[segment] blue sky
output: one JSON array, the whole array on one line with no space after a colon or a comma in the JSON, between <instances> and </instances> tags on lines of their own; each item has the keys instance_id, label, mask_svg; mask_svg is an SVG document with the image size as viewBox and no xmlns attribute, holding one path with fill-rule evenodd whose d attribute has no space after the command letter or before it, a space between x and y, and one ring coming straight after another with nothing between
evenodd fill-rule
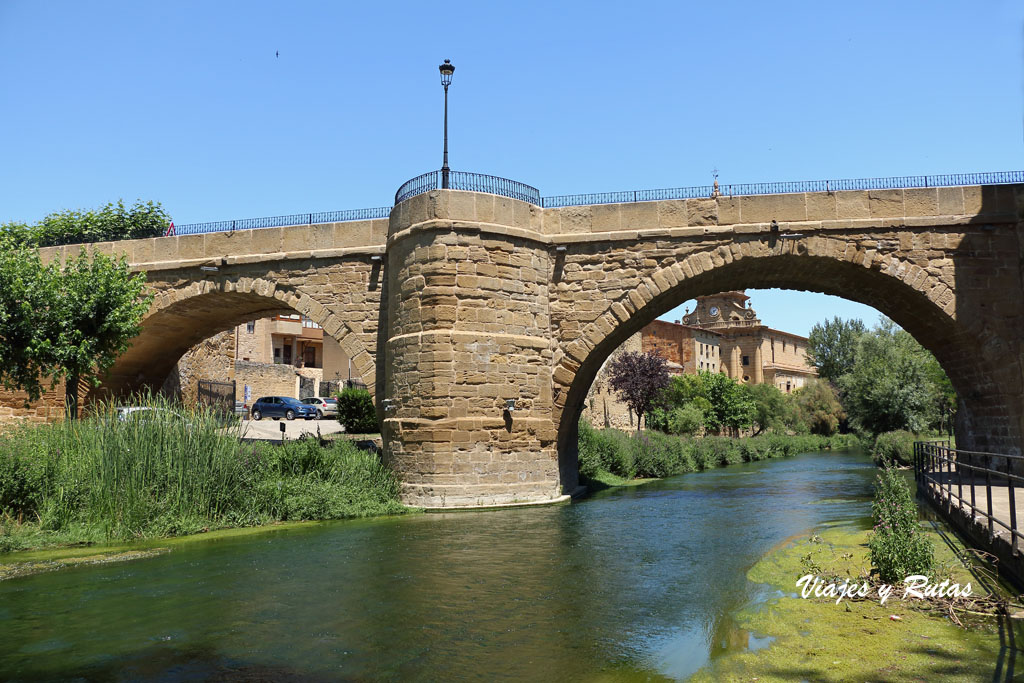
<instances>
[{"instance_id":1,"label":"blue sky","mask_svg":"<svg viewBox=\"0 0 1024 683\"><path fill-rule=\"evenodd\" d=\"M544 195L708 184L716 167L724 183L1024 169L1024 4L1018 0L825 3L819 2L582 3L44 2L0 0L0 130L4 130L0 176L0 221L33 221L54 210L97 206L118 198L160 200L178 223L389 205L403 180L440 166L442 99L436 64L448 57L457 67L450 93L450 166L503 176L534 184ZM814 295L748 293L765 322L803 335L824 316L877 318L872 309Z\"/></svg>"}]
</instances>

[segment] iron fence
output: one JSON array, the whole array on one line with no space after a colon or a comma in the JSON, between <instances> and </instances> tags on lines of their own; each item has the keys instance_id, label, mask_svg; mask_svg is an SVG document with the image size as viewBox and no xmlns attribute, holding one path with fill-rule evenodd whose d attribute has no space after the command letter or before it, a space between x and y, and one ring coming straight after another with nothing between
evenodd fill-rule
<instances>
[{"instance_id":1,"label":"iron fence","mask_svg":"<svg viewBox=\"0 0 1024 683\"><path fill-rule=\"evenodd\" d=\"M216 232L228 232L236 230L305 225L366 220L390 217L391 206L375 208L309 213L214 222L187 224L174 227L174 234L183 235Z\"/></svg>"},{"instance_id":2,"label":"iron fence","mask_svg":"<svg viewBox=\"0 0 1024 683\"><path fill-rule=\"evenodd\" d=\"M235 381L227 382L222 382L211 380L199 380L197 395L199 404L213 409L225 415L230 415L234 413L236 397L236 385Z\"/></svg>"},{"instance_id":3,"label":"iron fence","mask_svg":"<svg viewBox=\"0 0 1024 683\"><path fill-rule=\"evenodd\" d=\"M1024 183L1024 171L1008 171L984 173L906 176L859 179L844 179L719 185L717 192L723 196L735 196L856 190L909 189L913 188ZM715 187L711 185L701 186L552 196L543 198L541 206L548 208L581 205L698 198L715 196Z\"/></svg>"},{"instance_id":4,"label":"iron fence","mask_svg":"<svg viewBox=\"0 0 1024 683\"><path fill-rule=\"evenodd\" d=\"M448 189L486 193L509 197L540 206L543 203L538 189L520 182L500 177L461 171L448 171ZM442 189L442 170L425 173L412 179L403 184L396 193L395 204L417 195L436 189Z\"/></svg>"},{"instance_id":5,"label":"iron fence","mask_svg":"<svg viewBox=\"0 0 1024 683\"><path fill-rule=\"evenodd\" d=\"M1024 471L1024 457L1020 456L971 451L951 448L948 441L914 443L914 467L918 490L949 515L956 509L965 514L972 520L979 520L987 529L989 541L995 542L997 526L1007 531L1013 556L1019 555L1019 539L1024 537L1017 524L1015 487L1024 482L1024 477L1015 472L1015 462L1019 471ZM993 507L993 492L1005 486L1008 500L1008 520L997 515ZM982 509L978 506L979 496L984 496L986 508Z\"/></svg>"}]
</instances>

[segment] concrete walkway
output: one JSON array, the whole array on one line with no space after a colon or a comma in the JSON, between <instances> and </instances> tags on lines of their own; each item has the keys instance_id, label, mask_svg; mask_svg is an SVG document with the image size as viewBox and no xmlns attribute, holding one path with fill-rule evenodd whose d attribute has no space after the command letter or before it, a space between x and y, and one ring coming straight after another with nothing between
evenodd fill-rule
<instances>
[{"instance_id":1,"label":"concrete walkway","mask_svg":"<svg viewBox=\"0 0 1024 683\"><path fill-rule=\"evenodd\" d=\"M990 510L984 480L979 478L974 481L974 515L971 514L971 480L965 476L962 485L962 492L954 469L953 473L932 474L940 482L941 486L931 482L927 483L938 499L946 503L947 481L952 497L950 501L954 510L959 507L964 515L987 527L987 515L991 513L995 519L1007 524L1004 528L997 523L993 524L995 534L1008 540L1010 535L1007 529L1011 525L1009 487L1005 485L992 485L992 502ZM1016 511L1016 527L1018 531L1024 531L1024 487L1016 486L1013 491ZM1024 548L1024 542L1018 540L1019 544ZM963 501L958 501L957 496L962 496Z\"/></svg>"},{"instance_id":2,"label":"concrete walkway","mask_svg":"<svg viewBox=\"0 0 1024 683\"><path fill-rule=\"evenodd\" d=\"M311 420L297 419L290 421L284 419L276 420L269 418L264 418L260 421L250 420L243 420L241 424L241 438L249 440L264 440L279 441L281 437L280 425L285 425L285 439L294 440L305 434L316 436L318 432L322 436L342 432L341 424L336 419Z\"/></svg>"}]
</instances>

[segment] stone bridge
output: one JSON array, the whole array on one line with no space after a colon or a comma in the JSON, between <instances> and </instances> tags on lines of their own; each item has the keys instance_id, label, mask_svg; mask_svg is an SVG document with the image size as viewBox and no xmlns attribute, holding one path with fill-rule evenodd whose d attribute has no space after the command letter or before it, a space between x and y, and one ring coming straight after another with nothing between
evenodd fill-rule
<instances>
[{"instance_id":1,"label":"stone bridge","mask_svg":"<svg viewBox=\"0 0 1024 683\"><path fill-rule=\"evenodd\" d=\"M577 489L577 423L588 388L606 357L632 333L688 299L727 290L779 287L832 294L873 306L907 330L937 357L961 398L956 434L960 448L1020 454L1024 435L1024 289L1022 285L1024 184L735 196L547 208L496 194L434 189L397 203L388 219L191 235L94 245L95 250L126 254L136 269L144 271L157 295L140 336L112 370L103 390L116 394L160 385L180 356L198 341L241 322L278 312L302 312L339 341L374 394L382 424L386 459L402 478L405 502L432 508L552 501Z\"/></svg>"}]
</instances>

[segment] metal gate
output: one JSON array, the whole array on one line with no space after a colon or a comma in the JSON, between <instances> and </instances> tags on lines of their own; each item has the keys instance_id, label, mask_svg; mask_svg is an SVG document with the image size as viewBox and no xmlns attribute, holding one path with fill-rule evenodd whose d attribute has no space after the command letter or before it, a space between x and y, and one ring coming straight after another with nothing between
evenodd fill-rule
<instances>
[{"instance_id":1,"label":"metal gate","mask_svg":"<svg viewBox=\"0 0 1024 683\"><path fill-rule=\"evenodd\" d=\"M199 380L197 398L200 406L210 408L228 415L233 414L236 400L236 385L235 381L227 382L222 382L211 380Z\"/></svg>"}]
</instances>

